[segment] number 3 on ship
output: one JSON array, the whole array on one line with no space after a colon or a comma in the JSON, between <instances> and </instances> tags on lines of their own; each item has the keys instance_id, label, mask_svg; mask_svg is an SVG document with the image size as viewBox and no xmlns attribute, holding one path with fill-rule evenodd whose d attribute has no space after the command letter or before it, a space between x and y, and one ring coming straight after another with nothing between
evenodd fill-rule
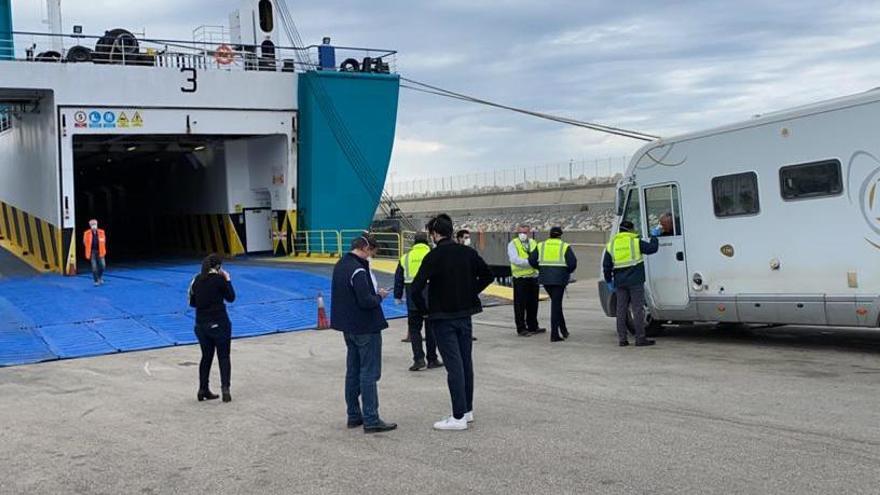
<instances>
[{"instance_id":1,"label":"number 3 on ship","mask_svg":"<svg viewBox=\"0 0 880 495\"><path fill-rule=\"evenodd\" d=\"M195 68L181 68L180 71L182 73L189 73L190 77L185 80L191 85L189 87L183 86L180 88L182 92L187 93L195 93L198 87L197 82L197 72Z\"/></svg>"}]
</instances>

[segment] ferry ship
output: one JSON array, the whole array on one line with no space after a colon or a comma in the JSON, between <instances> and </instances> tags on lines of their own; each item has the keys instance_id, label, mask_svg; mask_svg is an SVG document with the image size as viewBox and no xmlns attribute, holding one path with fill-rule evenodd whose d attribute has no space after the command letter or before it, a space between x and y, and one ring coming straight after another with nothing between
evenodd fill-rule
<instances>
[{"instance_id":1,"label":"ferry ship","mask_svg":"<svg viewBox=\"0 0 880 495\"><path fill-rule=\"evenodd\" d=\"M203 26L194 30L192 40L153 39L116 27L90 36L75 25L71 32L62 32L59 0L48 0L50 33L15 31L12 25L12 0L0 1L0 245L39 271L70 275L77 273L79 235L94 217L111 233L114 258L138 260L213 252L234 256L250 253L295 254L297 232L324 242L324 232L367 229L380 200L393 145L400 84L393 50L333 46L330 38L311 46L284 46L281 36L298 39L286 6L273 0L243 0L224 26ZM342 249L339 237L329 250Z\"/></svg>"}]
</instances>

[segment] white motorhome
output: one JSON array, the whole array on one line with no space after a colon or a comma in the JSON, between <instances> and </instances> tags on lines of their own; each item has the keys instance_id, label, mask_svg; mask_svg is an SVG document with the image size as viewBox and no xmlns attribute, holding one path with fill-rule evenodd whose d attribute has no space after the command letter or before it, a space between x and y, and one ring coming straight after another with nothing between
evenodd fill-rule
<instances>
[{"instance_id":1,"label":"white motorhome","mask_svg":"<svg viewBox=\"0 0 880 495\"><path fill-rule=\"evenodd\" d=\"M651 142L636 152L618 189L618 221L631 220L644 238L664 213L672 213L674 231L660 237L659 253L645 257L648 325L654 329L666 322L708 321L726 323L750 323L877 327L880 323L880 190L880 90L873 91L761 116L738 124ZM600 278L600 299L607 316L613 316L616 302Z\"/></svg>"}]
</instances>

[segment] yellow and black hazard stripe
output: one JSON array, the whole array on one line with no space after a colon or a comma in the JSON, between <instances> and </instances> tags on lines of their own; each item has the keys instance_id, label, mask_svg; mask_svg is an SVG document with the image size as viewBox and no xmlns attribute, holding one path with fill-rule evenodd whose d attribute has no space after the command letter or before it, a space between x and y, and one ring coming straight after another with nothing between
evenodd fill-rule
<instances>
[{"instance_id":1,"label":"yellow and black hazard stripe","mask_svg":"<svg viewBox=\"0 0 880 495\"><path fill-rule=\"evenodd\" d=\"M61 252L61 237L58 227L25 211L4 202L0 201L0 246L6 249L40 272L54 272L61 273L62 269Z\"/></svg>"},{"instance_id":2,"label":"yellow and black hazard stripe","mask_svg":"<svg viewBox=\"0 0 880 495\"><path fill-rule=\"evenodd\" d=\"M273 226L273 252L275 256L290 256L295 255L295 240L297 224L297 214L296 210L282 211L275 211L275 220Z\"/></svg>"},{"instance_id":3,"label":"yellow and black hazard stripe","mask_svg":"<svg viewBox=\"0 0 880 495\"><path fill-rule=\"evenodd\" d=\"M227 256L236 256L245 252L241 238L229 214L194 214L190 215L178 215L163 217L159 225L161 235L165 242L162 246L163 251L175 254L202 254L215 253Z\"/></svg>"}]
</instances>

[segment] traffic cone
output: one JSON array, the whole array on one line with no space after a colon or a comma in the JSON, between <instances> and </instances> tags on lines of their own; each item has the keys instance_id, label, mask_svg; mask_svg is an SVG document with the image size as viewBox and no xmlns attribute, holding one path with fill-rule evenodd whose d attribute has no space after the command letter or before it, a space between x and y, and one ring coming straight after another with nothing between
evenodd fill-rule
<instances>
[{"instance_id":1,"label":"traffic cone","mask_svg":"<svg viewBox=\"0 0 880 495\"><path fill-rule=\"evenodd\" d=\"M322 294L319 292L317 296L318 315L317 322L317 329L326 329L330 328L330 322L327 316L325 306L324 300Z\"/></svg>"}]
</instances>

